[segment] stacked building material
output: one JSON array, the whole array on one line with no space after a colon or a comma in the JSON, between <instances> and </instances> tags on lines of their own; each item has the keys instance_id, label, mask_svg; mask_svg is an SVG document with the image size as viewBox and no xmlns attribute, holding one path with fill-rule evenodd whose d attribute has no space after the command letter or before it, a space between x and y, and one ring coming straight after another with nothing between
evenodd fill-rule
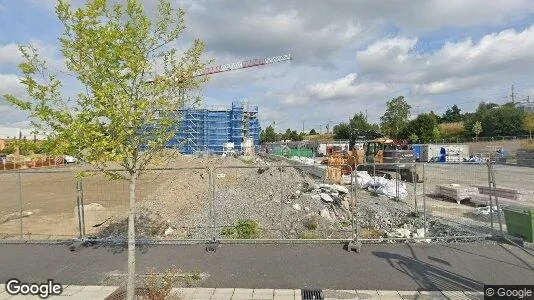
<instances>
[{"instance_id":1,"label":"stacked building material","mask_svg":"<svg viewBox=\"0 0 534 300\"><path fill-rule=\"evenodd\" d=\"M447 198L455 200L459 205L462 200L470 200L473 195L477 195L479 192L476 187L459 185L460 184L448 184L446 185L437 185L435 193L441 197Z\"/></svg>"},{"instance_id":2,"label":"stacked building material","mask_svg":"<svg viewBox=\"0 0 534 300\"><path fill-rule=\"evenodd\" d=\"M490 193L493 197L492 201L495 206L495 197L497 197L500 206L534 206L534 191L519 190L507 188L496 188L492 191L488 186L478 186L474 186L479 190L479 194L472 197L470 201L478 205L490 205Z\"/></svg>"},{"instance_id":3,"label":"stacked building material","mask_svg":"<svg viewBox=\"0 0 534 300\"><path fill-rule=\"evenodd\" d=\"M534 149L520 149L518 150L517 151L517 164L523 166L529 166L534 167Z\"/></svg>"}]
</instances>

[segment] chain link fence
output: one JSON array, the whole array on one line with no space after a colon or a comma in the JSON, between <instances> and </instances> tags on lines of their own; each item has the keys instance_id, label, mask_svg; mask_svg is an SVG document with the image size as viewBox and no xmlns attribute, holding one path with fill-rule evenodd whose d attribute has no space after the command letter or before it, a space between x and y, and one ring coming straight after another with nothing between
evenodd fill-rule
<instances>
[{"instance_id":1,"label":"chain link fence","mask_svg":"<svg viewBox=\"0 0 534 300\"><path fill-rule=\"evenodd\" d=\"M235 166L150 169L139 178L136 190L136 238L152 243L166 242L179 243L221 241L226 243L253 242L345 242L349 241L372 242L431 242L444 240L455 241L477 238L481 239L507 232L501 206L532 202L532 195L517 188L523 186L526 191L534 169L499 165L460 163L364 164L357 166L354 173L349 165L286 165L279 163L258 165L252 164ZM123 180L109 180L100 172L90 171L83 177L75 178L75 169L55 170L19 170L0 173L0 237L1 241L58 240L86 239L119 242L126 242L129 205L129 184Z\"/></svg>"}]
</instances>

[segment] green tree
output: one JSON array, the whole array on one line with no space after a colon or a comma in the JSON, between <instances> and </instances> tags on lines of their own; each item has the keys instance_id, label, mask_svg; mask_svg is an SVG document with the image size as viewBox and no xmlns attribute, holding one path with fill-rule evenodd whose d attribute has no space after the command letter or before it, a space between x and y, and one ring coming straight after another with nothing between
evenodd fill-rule
<instances>
[{"instance_id":1,"label":"green tree","mask_svg":"<svg viewBox=\"0 0 534 300\"><path fill-rule=\"evenodd\" d=\"M410 139L411 135L415 134L421 142L425 143L438 141L440 134L438 120L436 115L432 113L425 113L421 114L416 118L408 123L404 128L400 135L401 138Z\"/></svg>"},{"instance_id":2,"label":"green tree","mask_svg":"<svg viewBox=\"0 0 534 300\"><path fill-rule=\"evenodd\" d=\"M524 133L523 128L525 113L517 108L514 103L508 103L501 105L493 103L486 103L482 102L478 107L476 111L467 122L467 128L473 128L475 122L480 121L482 125L481 135L489 137L500 136L505 136L520 135Z\"/></svg>"},{"instance_id":3,"label":"green tree","mask_svg":"<svg viewBox=\"0 0 534 300\"><path fill-rule=\"evenodd\" d=\"M480 121L476 121L474 124L473 129L473 134L474 132L476 136L476 140L478 141L478 137L482 131L482 125Z\"/></svg>"},{"instance_id":4,"label":"green tree","mask_svg":"<svg viewBox=\"0 0 534 300\"><path fill-rule=\"evenodd\" d=\"M381 125L384 133L389 136L397 139L399 134L408 123L408 119L410 112L411 107L405 100L403 96L399 96L387 102L386 107L386 111L381 118Z\"/></svg>"},{"instance_id":5,"label":"green tree","mask_svg":"<svg viewBox=\"0 0 534 300\"><path fill-rule=\"evenodd\" d=\"M317 135L318 133L314 130L316 129L311 129L309 133L309 135Z\"/></svg>"},{"instance_id":6,"label":"green tree","mask_svg":"<svg viewBox=\"0 0 534 300\"><path fill-rule=\"evenodd\" d=\"M345 123L341 123L339 124L334 126L333 130L334 138L334 139L345 140L349 140L351 137L351 128L349 124Z\"/></svg>"},{"instance_id":7,"label":"green tree","mask_svg":"<svg viewBox=\"0 0 534 300\"><path fill-rule=\"evenodd\" d=\"M260 133L260 141L261 143L270 142L274 142L277 140L277 136L274 130L274 129L270 124L267 128Z\"/></svg>"},{"instance_id":8,"label":"green tree","mask_svg":"<svg viewBox=\"0 0 534 300\"><path fill-rule=\"evenodd\" d=\"M534 113L530 112L532 113L527 113L525 116L523 124L523 129L529 133L529 138L532 139L532 132L534 129Z\"/></svg>"},{"instance_id":9,"label":"green tree","mask_svg":"<svg viewBox=\"0 0 534 300\"><path fill-rule=\"evenodd\" d=\"M462 121L463 117L461 113L461 109L455 104L450 108L448 108L444 114L441 119L441 122L448 123L458 122Z\"/></svg>"},{"instance_id":10,"label":"green tree","mask_svg":"<svg viewBox=\"0 0 534 300\"><path fill-rule=\"evenodd\" d=\"M418 138L417 134L413 133L408 137L410 138L408 138L410 142L415 143L417 143L419 140L419 136Z\"/></svg>"},{"instance_id":11,"label":"green tree","mask_svg":"<svg viewBox=\"0 0 534 300\"><path fill-rule=\"evenodd\" d=\"M129 182L128 253L127 299L134 299L135 276L135 192L138 179L147 166L164 160L164 147L174 135L178 120L172 112L186 104L201 100L192 93L202 86L207 79L193 76L206 66L201 59L204 47L202 40L194 40L192 47L184 53L179 53L171 46L182 34L185 28L184 11L173 9L169 0L159 0L156 19L153 23L138 0L129 0L124 4L103 0L88 1L85 5L74 10L67 0L59 0L55 12L65 29L59 40L66 67L82 87L79 93L68 101L62 95L62 83L58 77L51 73L34 46L20 46L23 60L19 67L23 74L22 82L26 87L29 98L18 98L12 95L5 95L7 101L30 114L36 126L53 131L57 141L53 150L60 153L69 153L101 170L112 179L123 179ZM118 164L124 172L113 172L108 167L110 163ZM162 67L157 77L154 62L160 60ZM146 148L146 152L140 152L141 147Z\"/></svg>"}]
</instances>

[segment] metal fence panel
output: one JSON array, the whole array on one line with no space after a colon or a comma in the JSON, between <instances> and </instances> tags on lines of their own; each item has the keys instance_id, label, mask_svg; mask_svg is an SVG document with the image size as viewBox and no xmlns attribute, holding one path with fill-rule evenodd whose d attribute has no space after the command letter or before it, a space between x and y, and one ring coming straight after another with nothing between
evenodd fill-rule
<instances>
[{"instance_id":1,"label":"metal fence panel","mask_svg":"<svg viewBox=\"0 0 534 300\"><path fill-rule=\"evenodd\" d=\"M169 168L167 169L152 169L145 171L137 181L136 188L136 239L147 241L160 240L187 240L200 239L207 240L211 237L210 212L210 172L203 168ZM129 204L129 183L124 180L109 181L100 174L96 174L83 179L83 192L85 231L86 238L120 241L127 241L127 235Z\"/></svg>"},{"instance_id":2,"label":"metal fence panel","mask_svg":"<svg viewBox=\"0 0 534 300\"><path fill-rule=\"evenodd\" d=\"M488 190L490 183L488 165L481 163L427 163L423 164L425 180L424 191L425 209L427 217L428 236L443 238L456 238L464 236L478 236L482 237L494 234L492 228L495 223L495 212L493 212L494 199L481 192Z\"/></svg>"},{"instance_id":3,"label":"metal fence panel","mask_svg":"<svg viewBox=\"0 0 534 300\"><path fill-rule=\"evenodd\" d=\"M377 241L403 239L414 237L424 237L424 219L422 195L422 184L417 182L418 172L423 178L422 169L418 164L412 163L395 164L389 163L387 164L361 164L356 167L354 188L357 212L358 238L363 241Z\"/></svg>"},{"instance_id":4,"label":"metal fence panel","mask_svg":"<svg viewBox=\"0 0 534 300\"><path fill-rule=\"evenodd\" d=\"M2 172L0 175L0 239L19 239L23 237L23 227L22 212L23 208L20 196L20 178L18 173L14 172Z\"/></svg>"},{"instance_id":5,"label":"metal fence panel","mask_svg":"<svg viewBox=\"0 0 534 300\"><path fill-rule=\"evenodd\" d=\"M316 170L307 170L318 166L300 165L278 165L274 166L241 166L216 168L213 173L214 183L214 196L215 238L219 238L225 241L250 239L261 240L335 240L352 238L351 215L348 207L351 199L350 186L335 186L326 184L323 179L310 174L317 174ZM348 177L351 174L349 166Z\"/></svg>"},{"instance_id":6,"label":"metal fence panel","mask_svg":"<svg viewBox=\"0 0 534 300\"><path fill-rule=\"evenodd\" d=\"M9 211L14 209L13 201L19 202L16 208L18 216L13 219L13 212L3 211L2 216L7 221L0 225L7 234L4 238L11 239L15 233L25 240L56 240L76 238L79 234L76 218L76 182L71 171L67 170L21 170L2 174L1 178L11 178L2 188L2 203L11 203Z\"/></svg>"}]
</instances>

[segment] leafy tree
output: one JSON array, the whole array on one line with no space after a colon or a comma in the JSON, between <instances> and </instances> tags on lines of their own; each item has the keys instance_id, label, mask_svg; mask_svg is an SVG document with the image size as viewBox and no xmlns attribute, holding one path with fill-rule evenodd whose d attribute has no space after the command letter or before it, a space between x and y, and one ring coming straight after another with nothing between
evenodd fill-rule
<instances>
[{"instance_id":1,"label":"leafy tree","mask_svg":"<svg viewBox=\"0 0 534 300\"><path fill-rule=\"evenodd\" d=\"M531 140L532 138L532 132L534 129L534 113L530 112L532 113L527 113L525 116L523 124L523 129L528 132L529 132L529 136Z\"/></svg>"},{"instance_id":2,"label":"leafy tree","mask_svg":"<svg viewBox=\"0 0 534 300\"><path fill-rule=\"evenodd\" d=\"M203 42L195 40L192 46L183 55L170 46L180 37L185 28L184 11L173 9L169 0L159 0L155 23L146 15L140 0L129 0L124 4L116 4L103 0L88 1L84 6L74 10L67 0L59 0L55 11L65 30L59 40L67 69L80 84L82 88L76 96L66 101L61 92L62 82L50 72L34 46L20 46L23 60L19 67L23 74L22 82L26 87L30 100L9 95L5 96L8 102L31 114L36 126L53 131L57 142L54 146L54 152L69 153L101 170L112 179L123 179L129 182L128 255L128 278L127 293L128 299L134 299L135 277L135 192L138 179L147 166L164 158L164 147L174 135L178 120L172 112L187 103L199 101L192 93L208 79L195 77L195 73L202 70L206 64L200 60L204 47ZM108 164L112 162L120 166L124 172L109 171ZM157 77L154 63L157 59L163 64ZM144 153L140 151L141 147L147 149Z\"/></svg>"},{"instance_id":3,"label":"leafy tree","mask_svg":"<svg viewBox=\"0 0 534 300\"><path fill-rule=\"evenodd\" d=\"M476 140L478 141L478 137L482 131L482 125L480 121L476 121L473 127L473 129L472 129L476 136Z\"/></svg>"},{"instance_id":4,"label":"leafy tree","mask_svg":"<svg viewBox=\"0 0 534 300\"><path fill-rule=\"evenodd\" d=\"M439 129L438 120L436 115L431 113L425 113L421 114L407 124L400 135L402 138L406 138L411 139L411 135L415 134L421 142L427 143L430 142L434 142L439 138L440 134Z\"/></svg>"},{"instance_id":5,"label":"leafy tree","mask_svg":"<svg viewBox=\"0 0 534 300\"><path fill-rule=\"evenodd\" d=\"M408 138L410 142L415 143L417 143L419 140L419 136L418 138L417 134L413 133L408 137L410 138Z\"/></svg>"},{"instance_id":6,"label":"leafy tree","mask_svg":"<svg viewBox=\"0 0 534 300\"><path fill-rule=\"evenodd\" d=\"M314 130L316 129L311 129L309 133L309 135L317 135L318 133Z\"/></svg>"},{"instance_id":7,"label":"leafy tree","mask_svg":"<svg viewBox=\"0 0 534 300\"><path fill-rule=\"evenodd\" d=\"M349 124L345 123L341 123L339 124L334 126L333 131L334 135L334 139L345 140L346 140L350 139L351 135L351 128Z\"/></svg>"},{"instance_id":8,"label":"leafy tree","mask_svg":"<svg viewBox=\"0 0 534 300\"><path fill-rule=\"evenodd\" d=\"M403 96L399 96L387 102L386 107L386 111L381 118L381 125L384 133L389 136L397 139L399 134L404 127L408 124L408 119L410 112L411 107L405 100Z\"/></svg>"},{"instance_id":9,"label":"leafy tree","mask_svg":"<svg viewBox=\"0 0 534 300\"><path fill-rule=\"evenodd\" d=\"M270 124L266 129L261 131L260 136L260 141L261 143L270 142L274 142L277 140L277 136L275 132L273 127Z\"/></svg>"},{"instance_id":10,"label":"leafy tree","mask_svg":"<svg viewBox=\"0 0 534 300\"><path fill-rule=\"evenodd\" d=\"M462 121L463 115L462 117L461 110L456 104L451 107L452 108L447 109L443 116L442 115L441 121L449 123L458 122Z\"/></svg>"}]
</instances>

